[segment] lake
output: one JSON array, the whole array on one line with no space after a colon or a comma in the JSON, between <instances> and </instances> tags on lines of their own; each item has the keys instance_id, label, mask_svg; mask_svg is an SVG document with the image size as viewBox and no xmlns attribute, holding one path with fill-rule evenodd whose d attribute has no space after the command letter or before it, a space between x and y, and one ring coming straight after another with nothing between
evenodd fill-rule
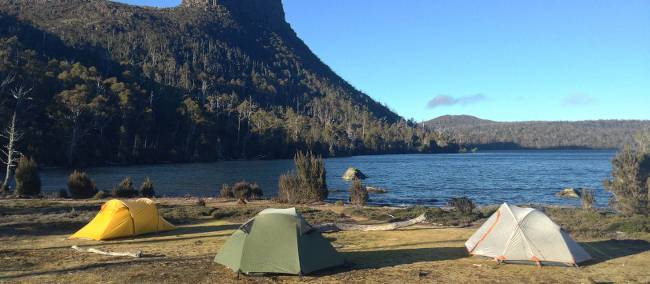
<instances>
[{"instance_id":1,"label":"lake","mask_svg":"<svg viewBox=\"0 0 650 284\"><path fill-rule=\"evenodd\" d=\"M534 203L568 205L578 205L579 201L555 197L556 193L566 187L594 189L599 206L605 206L610 196L603 188L603 181L611 174L611 159L616 155L614 151L581 150L577 151L562 150L554 151L547 150L529 151L519 150L515 151L491 151L462 154L429 154L360 156L326 159L327 181L330 191L329 200L347 200L349 184L340 178L348 167L352 166L360 169L369 177L363 183L368 186L379 187L387 190L386 194L371 194L370 203L396 205L444 205L450 197L468 196L480 204L495 204L505 202L518 203ZM132 176L137 187L147 175L153 180L157 194L163 196L181 196L189 194L196 196L216 196L222 183L233 183L240 180L254 181L261 185L267 198L277 194L278 175L293 169L293 160L269 160L265 161L226 161L210 163L143 165L121 167L99 167L86 170L101 189L109 190L126 176ZM71 171L60 169L48 169L41 172L44 191L57 191L66 186L67 176Z\"/></svg>"}]
</instances>

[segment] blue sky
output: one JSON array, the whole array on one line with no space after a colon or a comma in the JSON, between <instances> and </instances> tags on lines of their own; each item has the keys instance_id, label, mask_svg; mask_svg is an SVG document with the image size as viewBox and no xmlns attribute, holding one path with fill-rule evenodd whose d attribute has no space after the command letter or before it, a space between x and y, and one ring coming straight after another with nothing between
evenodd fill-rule
<instances>
[{"instance_id":1,"label":"blue sky","mask_svg":"<svg viewBox=\"0 0 650 284\"><path fill-rule=\"evenodd\" d=\"M536 0L518 1L414 0L404 1L372 0L336 1L328 0L283 0L288 21L298 34L326 64L354 86L387 105L404 117L425 120L445 114L468 114L488 119L507 121L529 120L650 119L650 0L607 1L597 0ZM124 0L128 3L161 6L175 6L181 1Z\"/></svg>"}]
</instances>

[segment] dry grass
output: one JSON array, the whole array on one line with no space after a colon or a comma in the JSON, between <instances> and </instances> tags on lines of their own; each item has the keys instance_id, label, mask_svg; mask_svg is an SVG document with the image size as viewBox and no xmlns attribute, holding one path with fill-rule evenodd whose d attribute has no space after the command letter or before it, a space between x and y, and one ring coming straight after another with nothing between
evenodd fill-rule
<instances>
[{"instance_id":1,"label":"dry grass","mask_svg":"<svg viewBox=\"0 0 650 284\"><path fill-rule=\"evenodd\" d=\"M269 206L278 206L267 202L257 202L244 206L208 199L205 207L194 206L195 200L164 199L161 206L164 215L181 223L177 231L104 242L69 240L64 239L93 216L101 203L93 201L77 202L0 200L0 282L63 282L80 283L97 282L120 283L126 282L187 283L222 283L237 282L254 283L316 281L322 283L337 283L490 282L543 282L547 283L650 282L650 245L645 241L650 239L648 234L634 235L639 240L619 240L577 239L596 257L595 261L581 268L549 267L540 268L524 265L495 265L493 261L467 256L463 244L476 228L437 228L426 225L416 226L403 230L384 232L344 232L325 234L345 256L349 263L344 267L304 277L286 276L254 277L240 277L226 268L212 262L214 255L239 223L233 220L242 220ZM325 205L302 209L313 223L319 220L369 220L346 215L346 207ZM147 256L137 259L78 253L69 248L74 245L117 251L143 251ZM224 212L231 210L231 217L214 218L209 212L215 208Z\"/></svg>"}]
</instances>

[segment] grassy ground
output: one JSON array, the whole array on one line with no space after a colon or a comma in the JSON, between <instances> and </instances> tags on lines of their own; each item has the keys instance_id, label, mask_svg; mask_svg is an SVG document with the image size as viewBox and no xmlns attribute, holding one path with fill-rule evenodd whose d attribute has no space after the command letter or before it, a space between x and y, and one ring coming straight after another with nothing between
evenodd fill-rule
<instances>
[{"instance_id":1,"label":"grassy ground","mask_svg":"<svg viewBox=\"0 0 650 284\"><path fill-rule=\"evenodd\" d=\"M197 205L195 200L163 199L160 206L163 215L179 226L179 230L133 238L102 242L65 239L92 218L99 208L101 201L4 200L0 202L0 282L67 282L76 283L99 282L145 282L170 283L243 282L247 283L316 281L323 283L469 282L532 282L559 283L650 282L650 233L639 233L639 227L648 222L647 218L627 224L625 219L602 213L568 209L548 208L546 213L572 233L596 259L580 268L552 267L539 268L527 265L496 265L493 261L467 256L463 243L481 222L481 213L468 217L450 215L435 209L414 208L410 209L376 208L356 209L342 206L324 205L299 208L311 223L337 221L373 223L409 218L427 209L432 223L459 226L472 225L468 227L442 227L424 224L397 231L373 232L343 232L324 234L345 257L348 264L343 267L304 277L284 276L256 277L239 276L226 268L212 262L214 255L232 232L245 220L267 207L280 205L262 201L243 206L216 200L207 200L206 206ZM82 253L69 249L73 245L116 251L143 251L146 256L138 259Z\"/></svg>"}]
</instances>

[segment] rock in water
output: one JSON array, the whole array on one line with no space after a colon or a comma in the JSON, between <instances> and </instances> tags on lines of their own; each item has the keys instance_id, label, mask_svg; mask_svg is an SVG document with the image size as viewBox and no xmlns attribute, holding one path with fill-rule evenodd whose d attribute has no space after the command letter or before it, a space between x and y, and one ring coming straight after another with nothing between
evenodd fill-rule
<instances>
[{"instance_id":1,"label":"rock in water","mask_svg":"<svg viewBox=\"0 0 650 284\"><path fill-rule=\"evenodd\" d=\"M370 193L382 194L387 192L388 191L382 188L372 187L373 186L368 186L367 185L366 190Z\"/></svg>"},{"instance_id":2,"label":"rock in water","mask_svg":"<svg viewBox=\"0 0 650 284\"><path fill-rule=\"evenodd\" d=\"M362 180L367 178L368 177L364 174L358 169L351 167L349 167L344 174L342 178L345 180L349 181L354 179L358 179Z\"/></svg>"},{"instance_id":3,"label":"rock in water","mask_svg":"<svg viewBox=\"0 0 650 284\"><path fill-rule=\"evenodd\" d=\"M580 198L580 194L573 188L566 188L556 194L558 197L567 198Z\"/></svg>"}]
</instances>

